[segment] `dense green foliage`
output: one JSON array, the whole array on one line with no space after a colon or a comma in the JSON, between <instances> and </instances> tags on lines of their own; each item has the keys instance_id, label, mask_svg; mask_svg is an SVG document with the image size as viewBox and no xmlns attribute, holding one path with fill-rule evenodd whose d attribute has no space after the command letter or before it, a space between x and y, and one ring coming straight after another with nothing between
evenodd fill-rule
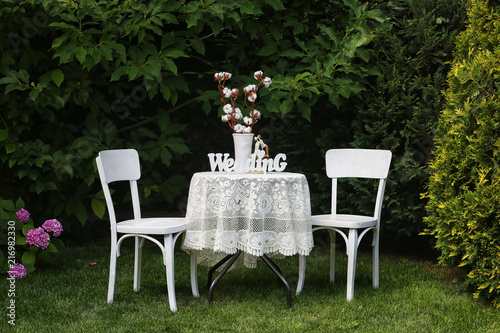
<instances>
[{"instance_id":1,"label":"dense green foliage","mask_svg":"<svg viewBox=\"0 0 500 333\"><path fill-rule=\"evenodd\" d=\"M374 38L373 27L387 19L383 14L353 0L313 2L269 0L247 1L150 1L146 3L135 1L73 1L7 0L0 3L0 83L1 125L0 129L1 197L11 204L20 197L35 211L60 218L70 235L77 236L80 232L77 221L83 225L95 215L103 217L105 210L95 173L94 158L98 150L128 147L138 149L144 166L141 186L150 208L169 201L176 212L179 205L175 201L185 176L190 176L192 170L185 170L186 154L206 142L194 133L205 132L202 109L217 121L215 111L221 108L215 97L214 72L224 70L245 76L260 68L273 79L273 93L263 97L263 114L295 112L308 119L320 95L334 104L361 92L366 77L379 73L369 62L371 52L364 47ZM221 123L217 122L211 130L215 137ZM229 141L223 149L230 150Z\"/></svg>"},{"instance_id":2,"label":"dense green foliage","mask_svg":"<svg viewBox=\"0 0 500 333\"><path fill-rule=\"evenodd\" d=\"M352 123L353 135L352 146L388 149L393 152L392 168L387 190L386 203L384 210L384 227L391 239L407 240L409 236L416 236L422 229L422 219L425 214L425 202L419 197L428 179L429 170L427 163L433 146L432 141L438 118L444 102L441 93L446 87L445 75L449 69L449 62L452 58L455 36L463 29L465 18L464 0L399 1L398 6L390 7L392 24L386 32L381 34L379 41L375 47L378 52L375 63L383 73L363 96L363 100L355 104ZM348 197L354 200L354 195Z\"/></svg>"},{"instance_id":3,"label":"dense green foliage","mask_svg":"<svg viewBox=\"0 0 500 333\"><path fill-rule=\"evenodd\" d=\"M204 166L188 154L196 155L200 146L203 158L217 146L230 152L229 132L219 133L222 126L215 111L222 108L216 97L213 73L224 69L244 78L260 68L273 79L272 94L262 94L263 105L258 107L269 120L272 113L294 113L310 120L312 109L321 97L333 105L360 93L369 76L378 75L377 69L369 63L372 51L365 48L373 39L376 26L387 19L382 13L354 0L313 2L269 0L245 1L99 1L75 1L8 0L0 2L0 104L2 108L0 116L0 189L0 217L2 221L14 220L18 202L25 202L28 209L41 219L56 217L63 223L67 239L81 242L95 236L95 229L84 225L104 216L105 207L94 164L96 153L102 149L135 148L139 151L143 167L141 193L147 210L167 210L173 214L182 213L183 189L193 171ZM199 134L206 130L203 116L211 119L209 133L225 144L214 143ZM17 224L18 240L22 240L26 231ZM115 200L120 204L130 198L117 196ZM27 253L19 249L19 258Z\"/></svg>"},{"instance_id":4,"label":"dense green foliage","mask_svg":"<svg viewBox=\"0 0 500 333\"><path fill-rule=\"evenodd\" d=\"M218 117L222 113L212 73L224 70L235 74L235 85L250 81L253 72L260 69L274 80L270 91L262 91L258 106L264 116L257 129L271 149L271 153L286 152L289 170L306 173L310 182L313 213L329 211L329 182L323 171L325 150L335 147L389 148L395 154L384 209L382 239L402 242L422 231L425 200L430 199L427 235L435 235L442 262L453 262L470 268L470 283L498 302L498 247L497 197L496 130L498 49L497 13L479 14L475 11L486 8L482 1L472 1L468 31L460 37L455 60L446 83L456 35L463 29L465 18L464 0L413 0L360 2L356 0L303 0L185 1L170 0L134 1L109 1L3 0L0 4L0 221L15 220L14 212L23 202L40 220L56 217L64 224L66 238L83 242L93 235L106 211L93 160L99 150L132 147L139 150L143 168L141 194L146 210L182 214L191 173L207 169L207 152L232 151L231 133ZM351 183L342 198L359 203L354 209L365 213L372 211L371 184ZM443 110L431 182L426 198L420 198L429 174L428 163L439 112ZM445 107L441 93L448 85ZM120 205L130 198L115 196ZM16 225L22 240L22 225Z\"/></svg>"},{"instance_id":5,"label":"dense green foliage","mask_svg":"<svg viewBox=\"0 0 500 333\"><path fill-rule=\"evenodd\" d=\"M431 165L432 172L426 196L429 200L427 210L429 215L425 220L428 226L427 233L433 235L437 241L436 247L441 251L440 262L444 264L452 264L465 267L468 272L468 284L474 288L476 297L483 296L491 299L500 308L500 155L498 154L500 145L500 89L498 79L500 68L500 6L484 0L471 0L469 4L467 28L457 39L457 47L451 69L448 75L449 88L445 92L446 106L441 115L435 138L436 148Z\"/></svg>"},{"instance_id":6,"label":"dense green foliage","mask_svg":"<svg viewBox=\"0 0 500 333\"><path fill-rule=\"evenodd\" d=\"M378 1L378 6L390 19L378 32L377 38L370 45L373 51L370 62L379 68L381 76L369 78L366 88L359 97L346 101L336 112L313 112L311 130L306 133L317 140L307 147L316 164L325 164L322 160L325 151L330 148L347 147L390 149L393 153L393 160L383 210L382 243L385 248L398 244L412 252L423 252L430 239L414 237L423 229L422 219L425 214L425 201L420 198L428 179L429 170L427 164L433 144L432 139L440 111L444 107L441 93L446 87L446 76L454 47L455 36L463 29L465 18L464 0L406 0L396 2ZM373 213L373 183L355 182L341 196L346 203L358 202L358 207L349 207L357 212ZM329 197L330 183L323 172L311 169L311 173L315 174L319 190L313 194L314 207L324 212L329 211Z\"/></svg>"}]
</instances>

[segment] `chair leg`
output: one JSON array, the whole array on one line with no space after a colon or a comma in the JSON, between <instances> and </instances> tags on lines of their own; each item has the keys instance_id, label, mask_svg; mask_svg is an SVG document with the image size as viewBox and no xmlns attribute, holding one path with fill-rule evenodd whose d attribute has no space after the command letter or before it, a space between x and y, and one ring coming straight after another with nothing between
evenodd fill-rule
<instances>
[{"instance_id":1,"label":"chair leg","mask_svg":"<svg viewBox=\"0 0 500 333\"><path fill-rule=\"evenodd\" d=\"M379 285L379 243L378 232L375 228L373 231L374 235L373 236L372 250L373 272L372 271L373 277L373 287L378 289Z\"/></svg>"},{"instance_id":2,"label":"chair leg","mask_svg":"<svg viewBox=\"0 0 500 333\"><path fill-rule=\"evenodd\" d=\"M296 295L300 295L304 285L305 274L306 266L306 256L302 255L299 255L299 273L297 287L296 291Z\"/></svg>"},{"instance_id":3,"label":"chair leg","mask_svg":"<svg viewBox=\"0 0 500 333\"><path fill-rule=\"evenodd\" d=\"M330 282L334 284L335 278L335 270L336 250L336 235L337 233L333 230L328 230L330 237L331 242L330 247Z\"/></svg>"},{"instance_id":4,"label":"chair leg","mask_svg":"<svg viewBox=\"0 0 500 333\"><path fill-rule=\"evenodd\" d=\"M108 296L107 300L108 304L113 302L114 294L114 290L116 275L117 252L116 245L117 247L116 242L115 242L111 244L110 263L109 283L108 286Z\"/></svg>"},{"instance_id":5,"label":"chair leg","mask_svg":"<svg viewBox=\"0 0 500 333\"><path fill-rule=\"evenodd\" d=\"M347 249L348 260L347 277L347 300L349 301L353 300L354 296L354 285L356 265L357 253L358 237L358 233L356 229L350 229L349 232L348 242Z\"/></svg>"},{"instance_id":6,"label":"chair leg","mask_svg":"<svg viewBox=\"0 0 500 333\"><path fill-rule=\"evenodd\" d=\"M175 291L174 268L174 247L173 236L170 234L164 236L165 256L166 256L165 261L166 271L167 289L170 307L171 311L176 312L177 310Z\"/></svg>"},{"instance_id":7,"label":"chair leg","mask_svg":"<svg viewBox=\"0 0 500 333\"><path fill-rule=\"evenodd\" d=\"M137 291L136 292L140 290L141 274L142 256L142 250L141 241L140 237L135 237L135 248L134 269L134 291Z\"/></svg>"},{"instance_id":8,"label":"chair leg","mask_svg":"<svg viewBox=\"0 0 500 333\"><path fill-rule=\"evenodd\" d=\"M197 272L197 252L193 251L190 258L190 264L191 282L192 292L194 297L198 297L200 296L198 287Z\"/></svg>"}]
</instances>

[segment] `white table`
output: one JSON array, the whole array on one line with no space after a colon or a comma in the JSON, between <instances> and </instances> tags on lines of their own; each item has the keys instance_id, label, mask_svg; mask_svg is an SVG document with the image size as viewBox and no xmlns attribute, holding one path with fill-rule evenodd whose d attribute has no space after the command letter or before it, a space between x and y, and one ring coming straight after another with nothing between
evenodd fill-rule
<instances>
[{"instance_id":1,"label":"white table","mask_svg":"<svg viewBox=\"0 0 500 333\"><path fill-rule=\"evenodd\" d=\"M193 175L190 185L186 216L188 224L182 247L190 253L197 252L199 264L212 266L229 259L228 255L235 255L212 284L209 290L209 303L214 285L243 252L243 261L241 257L236 264L254 268L260 256L277 275L280 269L268 261L268 257L291 256L297 254L308 255L314 245L310 220L311 216L309 188L306 177L302 174L281 172L263 174L214 172L201 172ZM280 278L290 290L286 281L279 273ZM209 277L210 284L212 270Z\"/></svg>"}]
</instances>

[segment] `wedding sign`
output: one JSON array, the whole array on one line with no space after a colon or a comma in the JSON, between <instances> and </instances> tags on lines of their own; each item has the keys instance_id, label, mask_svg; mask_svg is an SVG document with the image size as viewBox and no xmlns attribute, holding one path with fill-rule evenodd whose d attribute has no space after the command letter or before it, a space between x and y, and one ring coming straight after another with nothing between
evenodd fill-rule
<instances>
[{"instance_id":1,"label":"wedding sign","mask_svg":"<svg viewBox=\"0 0 500 333\"><path fill-rule=\"evenodd\" d=\"M282 153L277 154L274 159L272 158L264 158L266 152L262 151L258 151L252 155L242 163L244 163L243 169L247 172L264 173L275 171L276 172L282 172L285 168L287 164L286 162L286 155ZM230 153L209 153L208 156L212 173L213 171L222 171L229 172L234 171L238 167L235 163L234 159L229 157Z\"/></svg>"}]
</instances>

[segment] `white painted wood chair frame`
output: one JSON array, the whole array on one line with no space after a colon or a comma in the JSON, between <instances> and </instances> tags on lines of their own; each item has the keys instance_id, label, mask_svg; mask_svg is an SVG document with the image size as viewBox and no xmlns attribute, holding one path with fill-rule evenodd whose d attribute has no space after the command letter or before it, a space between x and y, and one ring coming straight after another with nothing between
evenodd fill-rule
<instances>
[{"instance_id":1,"label":"white painted wood chair frame","mask_svg":"<svg viewBox=\"0 0 500 333\"><path fill-rule=\"evenodd\" d=\"M361 149L330 149L326 155L326 169L328 177L332 178L331 214L313 215L312 220L313 231L324 229L328 230L331 239L330 250L330 282L334 282L335 276L336 234L340 234L345 241L348 260L347 275L347 300L351 301L354 297L354 285L357 255L357 250L362 239L368 231L373 231L372 246L372 281L374 289L379 286L379 241L380 219L384 194L392 155L391 151L383 150ZM337 182L338 178L367 178L379 180L377 194L373 216L368 216L337 214ZM304 285L306 262L306 256L299 256L299 276L296 294L300 294Z\"/></svg>"},{"instance_id":2,"label":"white painted wood chair frame","mask_svg":"<svg viewBox=\"0 0 500 333\"><path fill-rule=\"evenodd\" d=\"M102 151L96 159L97 166L107 206L110 221L111 237L110 267L107 303L113 302L117 259L120 255L120 245L125 239L135 237L134 282L134 291L140 291L142 251L145 240L150 240L161 249L163 257L163 263L166 267L167 289L170 309L177 312L177 307L175 295L174 262L174 249L176 240L186 229L186 221L184 217L150 218L142 218L141 214L137 183L141 176L139 158L137 151L130 149ZM134 218L126 221L117 222L113 203L108 184L116 181L129 181L130 185ZM191 256L191 280L193 296L199 297L197 278L196 256ZM149 235L163 235L163 245L159 240ZM123 234L119 239L117 234Z\"/></svg>"}]
</instances>

